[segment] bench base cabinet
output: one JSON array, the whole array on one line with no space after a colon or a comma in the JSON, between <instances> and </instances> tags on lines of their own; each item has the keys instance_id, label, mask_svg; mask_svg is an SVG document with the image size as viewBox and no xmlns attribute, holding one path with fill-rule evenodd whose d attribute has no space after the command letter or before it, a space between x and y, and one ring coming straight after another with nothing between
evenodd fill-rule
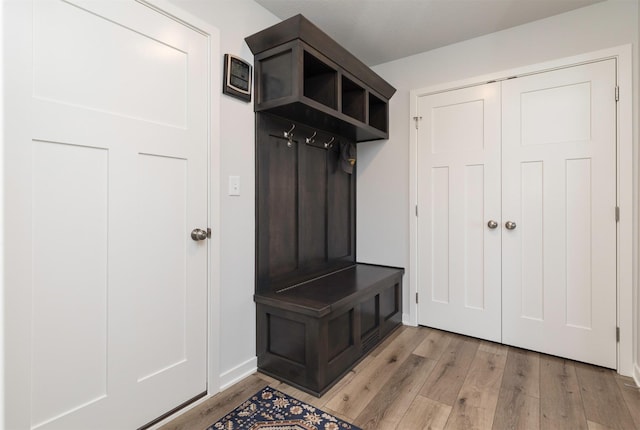
<instances>
[{"instance_id":1,"label":"bench base cabinet","mask_svg":"<svg viewBox=\"0 0 640 430\"><path fill-rule=\"evenodd\" d=\"M256 295L257 309L258 367L260 371L320 397L324 393L394 329L401 324L401 311L402 269L358 264L352 267L328 276L285 291L279 294ZM344 296L333 302L322 301L321 297L326 294L326 299L336 299L331 296L339 287L345 292ZM316 295L320 300L309 299L310 295Z\"/></svg>"}]
</instances>

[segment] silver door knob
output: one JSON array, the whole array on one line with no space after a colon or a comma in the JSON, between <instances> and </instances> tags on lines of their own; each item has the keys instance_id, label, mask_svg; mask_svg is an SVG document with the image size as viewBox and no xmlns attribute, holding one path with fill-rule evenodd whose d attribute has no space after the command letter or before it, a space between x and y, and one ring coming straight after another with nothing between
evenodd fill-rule
<instances>
[{"instance_id":1,"label":"silver door knob","mask_svg":"<svg viewBox=\"0 0 640 430\"><path fill-rule=\"evenodd\" d=\"M191 238L195 241L199 241L207 239L208 235L207 231L197 228L191 232Z\"/></svg>"},{"instance_id":2,"label":"silver door knob","mask_svg":"<svg viewBox=\"0 0 640 430\"><path fill-rule=\"evenodd\" d=\"M487 225L490 229L494 229L497 228L498 224L496 221L492 220L491 220L489 221L488 221Z\"/></svg>"},{"instance_id":3,"label":"silver door knob","mask_svg":"<svg viewBox=\"0 0 640 430\"><path fill-rule=\"evenodd\" d=\"M515 222L509 221L508 220L505 224L506 229L510 230L514 230L516 227L517 226Z\"/></svg>"}]
</instances>

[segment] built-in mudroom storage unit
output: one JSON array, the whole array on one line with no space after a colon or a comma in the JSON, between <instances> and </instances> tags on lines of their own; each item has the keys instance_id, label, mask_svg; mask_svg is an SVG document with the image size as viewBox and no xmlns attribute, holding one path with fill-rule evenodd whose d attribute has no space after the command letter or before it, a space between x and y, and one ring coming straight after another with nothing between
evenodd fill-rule
<instances>
[{"instance_id":1,"label":"built-in mudroom storage unit","mask_svg":"<svg viewBox=\"0 0 640 430\"><path fill-rule=\"evenodd\" d=\"M401 322L403 268L356 263L356 190L357 142L388 138L388 102L395 89L306 19L299 15L246 38L247 43L255 56L256 166L256 266L257 346L258 366L261 371L316 395L322 395Z\"/></svg>"}]
</instances>

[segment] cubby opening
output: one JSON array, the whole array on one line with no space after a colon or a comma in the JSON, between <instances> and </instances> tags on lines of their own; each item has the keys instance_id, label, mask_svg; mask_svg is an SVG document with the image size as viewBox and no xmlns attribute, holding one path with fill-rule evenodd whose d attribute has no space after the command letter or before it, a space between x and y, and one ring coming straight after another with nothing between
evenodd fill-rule
<instances>
[{"instance_id":1,"label":"cubby opening","mask_svg":"<svg viewBox=\"0 0 640 430\"><path fill-rule=\"evenodd\" d=\"M365 122L365 116L366 94L365 89L355 83L346 77L342 75L342 113L361 122Z\"/></svg>"},{"instance_id":2,"label":"cubby opening","mask_svg":"<svg viewBox=\"0 0 640 430\"><path fill-rule=\"evenodd\" d=\"M332 68L305 50L304 54L303 81L303 92L305 97L316 101L332 109L337 109L337 71Z\"/></svg>"},{"instance_id":3,"label":"cubby opening","mask_svg":"<svg viewBox=\"0 0 640 430\"><path fill-rule=\"evenodd\" d=\"M387 111L388 107L387 103L369 92L369 125L373 127L386 133L388 132L388 113Z\"/></svg>"}]
</instances>

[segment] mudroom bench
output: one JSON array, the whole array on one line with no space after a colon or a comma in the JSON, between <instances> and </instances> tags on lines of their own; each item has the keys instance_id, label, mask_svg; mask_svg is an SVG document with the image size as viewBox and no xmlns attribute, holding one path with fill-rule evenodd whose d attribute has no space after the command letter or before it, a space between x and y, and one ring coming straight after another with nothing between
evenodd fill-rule
<instances>
[{"instance_id":1,"label":"mudroom bench","mask_svg":"<svg viewBox=\"0 0 640 430\"><path fill-rule=\"evenodd\" d=\"M275 292L256 294L258 339L257 350L259 371L273 376L312 394L320 396L325 392L388 334L402 322L402 302L401 298L403 269L358 263L330 274Z\"/></svg>"},{"instance_id":2,"label":"mudroom bench","mask_svg":"<svg viewBox=\"0 0 640 430\"><path fill-rule=\"evenodd\" d=\"M315 395L321 396L396 327L402 323L402 278L405 269L358 263L356 253L356 192L358 145L389 137L389 100L395 91L393 87L304 17L297 15L245 39L254 56L254 108L256 115L256 281L255 285L257 365L260 371Z\"/></svg>"}]
</instances>

